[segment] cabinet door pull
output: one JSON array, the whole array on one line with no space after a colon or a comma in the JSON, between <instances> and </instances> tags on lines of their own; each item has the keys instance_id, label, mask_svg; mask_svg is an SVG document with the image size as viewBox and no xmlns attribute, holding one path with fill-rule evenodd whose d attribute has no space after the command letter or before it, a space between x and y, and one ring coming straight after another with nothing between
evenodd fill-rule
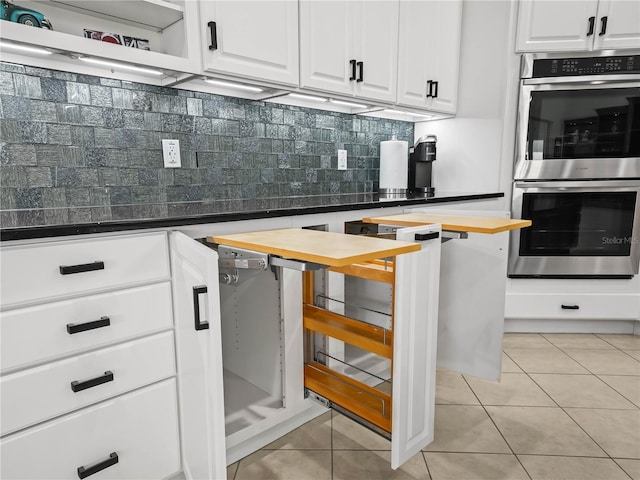
<instances>
[{"instance_id":1,"label":"cabinet door pull","mask_svg":"<svg viewBox=\"0 0 640 480\"><path fill-rule=\"evenodd\" d=\"M429 240L436 239L440 237L440 233L438 232L429 232L431 233L427 233L421 234L419 233L415 234L414 240L417 241L424 241Z\"/></svg>"},{"instance_id":2,"label":"cabinet door pull","mask_svg":"<svg viewBox=\"0 0 640 480\"><path fill-rule=\"evenodd\" d=\"M364 81L363 80L363 62L361 61L356 63L359 68L359 75L357 80L355 81L360 82Z\"/></svg>"},{"instance_id":3,"label":"cabinet door pull","mask_svg":"<svg viewBox=\"0 0 640 480\"><path fill-rule=\"evenodd\" d=\"M577 310L580 308L579 305L574 305L576 304L570 305L562 304L561 307L562 309L573 310Z\"/></svg>"},{"instance_id":4,"label":"cabinet door pull","mask_svg":"<svg viewBox=\"0 0 640 480\"><path fill-rule=\"evenodd\" d=\"M82 466L77 468L77 473L79 478L83 479L94 474L99 472L113 465L117 464L120 461L116 452L112 452L107 459L87 467Z\"/></svg>"},{"instance_id":5,"label":"cabinet door pull","mask_svg":"<svg viewBox=\"0 0 640 480\"><path fill-rule=\"evenodd\" d=\"M106 316L103 316L98 320L78 324L70 323L66 325L67 332L70 334L74 334L86 331L100 328L105 327L110 325L110 318Z\"/></svg>"},{"instance_id":6,"label":"cabinet door pull","mask_svg":"<svg viewBox=\"0 0 640 480\"><path fill-rule=\"evenodd\" d=\"M351 68L351 77L348 79L351 81L356 80L356 74L357 76L356 69L357 68L356 65L357 61L354 59L353 59L349 61Z\"/></svg>"},{"instance_id":7,"label":"cabinet door pull","mask_svg":"<svg viewBox=\"0 0 640 480\"><path fill-rule=\"evenodd\" d=\"M432 98L433 96L432 90L434 82L432 80L428 80L427 83L427 92L426 97L428 98Z\"/></svg>"},{"instance_id":8,"label":"cabinet door pull","mask_svg":"<svg viewBox=\"0 0 640 480\"><path fill-rule=\"evenodd\" d=\"M200 310L199 295L208 292L207 286L203 285L193 287L194 316L195 326L195 330L202 330L209 329L209 324L207 321L201 322L200 319Z\"/></svg>"},{"instance_id":9,"label":"cabinet door pull","mask_svg":"<svg viewBox=\"0 0 640 480\"><path fill-rule=\"evenodd\" d=\"M607 16L603 16L602 18L601 16L601 29L599 35L600 36L601 36L605 35L606 31L608 17Z\"/></svg>"},{"instance_id":10,"label":"cabinet door pull","mask_svg":"<svg viewBox=\"0 0 640 480\"><path fill-rule=\"evenodd\" d=\"M103 270L105 267L103 261L97 261L92 263L64 266L59 266L60 274L64 275L80 273L92 271Z\"/></svg>"},{"instance_id":11,"label":"cabinet door pull","mask_svg":"<svg viewBox=\"0 0 640 480\"><path fill-rule=\"evenodd\" d=\"M433 98L437 98L438 96L438 89L439 81L434 81L433 84L435 88L435 91L433 95Z\"/></svg>"},{"instance_id":12,"label":"cabinet door pull","mask_svg":"<svg viewBox=\"0 0 640 480\"><path fill-rule=\"evenodd\" d=\"M209 50L215 50L218 48L217 41L217 27L216 22L210 20L207 24L210 30L211 38L211 42L209 46Z\"/></svg>"},{"instance_id":13,"label":"cabinet door pull","mask_svg":"<svg viewBox=\"0 0 640 480\"><path fill-rule=\"evenodd\" d=\"M593 35L594 31L595 23L595 16L591 16L588 20L589 24L587 35L588 36L589 36Z\"/></svg>"},{"instance_id":14,"label":"cabinet door pull","mask_svg":"<svg viewBox=\"0 0 640 480\"><path fill-rule=\"evenodd\" d=\"M110 382L114 380L114 374L110 371L105 371L103 376L96 377L92 379L81 382L77 381L71 381L71 387L74 392L78 392L84 390L106 383Z\"/></svg>"}]
</instances>

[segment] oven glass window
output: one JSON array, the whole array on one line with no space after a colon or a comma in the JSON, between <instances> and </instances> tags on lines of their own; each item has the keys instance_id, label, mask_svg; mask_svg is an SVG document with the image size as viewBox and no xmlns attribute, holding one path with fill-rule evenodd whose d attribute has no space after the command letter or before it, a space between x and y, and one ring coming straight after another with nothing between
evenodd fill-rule
<instances>
[{"instance_id":1,"label":"oven glass window","mask_svg":"<svg viewBox=\"0 0 640 480\"><path fill-rule=\"evenodd\" d=\"M528 159L535 160L557 158L640 157L640 88L608 88L604 89L537 91L531 93L527 143L528 147Z\"/></svg>"},{"instance_id":2,"label":"oven glass window","mask_svg":"<svg viewBox=\"0 0 640 480\"><path fill-rule=\"evenodd\" d=\"M629 256L633 241L632 232L637 192L586 192L584 193L525 193L523 197L522 218L532 220L532 226L521 230L520 235L520 256Z\"/></svg>"}]
</instances>

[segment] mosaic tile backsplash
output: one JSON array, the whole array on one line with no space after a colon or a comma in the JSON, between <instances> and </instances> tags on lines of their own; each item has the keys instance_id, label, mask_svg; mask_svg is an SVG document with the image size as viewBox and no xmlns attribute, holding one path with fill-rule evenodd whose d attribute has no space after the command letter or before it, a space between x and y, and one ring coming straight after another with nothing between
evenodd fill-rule
<instances>
[{"instance_id":1,"label":"mosaic tile backsplash","mask_svg":"<svg viewBox=\"0 0 640 480\"><path fill-rule=\"evenodd\" d=\"M0 225L4 228L27 226L90 223L116 220L151 219L252 210L259 210L344 202L354 196L378 191L379 143L395 135L401 140L413 141L413 123L358 116L189 91L5 63L0 63ZM179 139L182 169L163 169L161 139ZM337 149L346 149L348 153L348 170L337 170Z\"/></svg>"}]
</instances>

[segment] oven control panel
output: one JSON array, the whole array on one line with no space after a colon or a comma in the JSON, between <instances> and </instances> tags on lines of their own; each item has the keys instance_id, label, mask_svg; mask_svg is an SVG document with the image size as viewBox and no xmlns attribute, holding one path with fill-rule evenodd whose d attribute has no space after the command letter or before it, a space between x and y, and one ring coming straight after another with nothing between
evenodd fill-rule
<instances>
[{"instance_id":1,"label":"oven control panel","mask_svg":"<svg viewBox=\"0 0 640 480\"><path fill-rule=\"evenodd\" d=\"M571 76L625 74L636 74L640 73L640 55L632 55L630 56L592 57L578 58L542 59L535 59L533 63L533 78L556 77Z\"/></svg>"}]
</instances>

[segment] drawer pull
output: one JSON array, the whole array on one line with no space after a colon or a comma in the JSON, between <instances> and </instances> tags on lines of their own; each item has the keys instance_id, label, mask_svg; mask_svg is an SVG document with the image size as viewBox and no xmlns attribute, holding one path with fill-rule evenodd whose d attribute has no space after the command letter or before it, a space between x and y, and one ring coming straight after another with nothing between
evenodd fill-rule
<instances>
[{"instance_id":1,"label":"drawer pull","mask_svg":"<svg viewBox=\"0 0 640 480\"><path fill-rule=\"evenodd\" d=\"M114 374L110 371L105 371L104 375L87 380L82 382L76 381L71 381L71 387L74 392L78 392L90 388L106 383L110 382L114 380Z\"/></svg>"},{"instance_id":2,"label":"drawer pull","mask_svg":"<svg viewBox=\"0 0 640 480\"><path fill-rule=\"evenodd\" d=\"M200 311L199 294L207 293L208 289L206 285L201 286L194 286L193 289L194 315L195 326L195 330L200 330L209 329L209 324L207 321L201 322L200 317Z\"/></svg>"},{"instance_id":3,"label":"drawer pull","mask_svg":"<svg viewBox=\"0 0 640 480\"><path fill-rule=\"evenodd\" d=\"M104 460L88 467L81 466L77 468L77 473L79 478L83 479L94 474L99 472L119 462L118 454L116 452L112 452L107 459Z\"/></svg>"},{"instance_id":4,"label":"drawer pull","mask_svg":"<svg viewBox=\"0 0 640 480\"><path fill-rule=\"evenodd\" d=\"M97 261L92 263L75 265L65 266L59 266L60 274L64 275L80 273L92 271L103 270L104 268L104 262L100 261Z\"/></svg>"},{"instance_id":5,"label":"drawer pull","mask_svg":"<svg viewBox=\"0 0 640 480\"><path fill-rule=\"evenodd\" d=\"M415 238L414 236L415 241L423 241L435 239L439 238L440 235L439 232L430 232L432 233L419 234L415 234Z\"/></svg>"},{"instance_id":6,"label":"drawer pull","mask_svg":"<svg viewBox=\"0 0 640 480\"><path fill-rule=\"evenodd\" d=\"M562 309L573 310L577 310L580 308L579 305L568 305L562 304L561 307Z\"/></svg>"},{"instance_id":7,"label":"drawer pull","mask_svg":"<svg viewBox=\"0 0 640 480\"><path fill-rule=\"evenodd\" d=\"M110 326L110 317L104 316L97 320L83 323L79 324L69 323L66 326L67 332L70 334L74 334L86 331L100 328Z\"/></svg>"}]
</instances>

